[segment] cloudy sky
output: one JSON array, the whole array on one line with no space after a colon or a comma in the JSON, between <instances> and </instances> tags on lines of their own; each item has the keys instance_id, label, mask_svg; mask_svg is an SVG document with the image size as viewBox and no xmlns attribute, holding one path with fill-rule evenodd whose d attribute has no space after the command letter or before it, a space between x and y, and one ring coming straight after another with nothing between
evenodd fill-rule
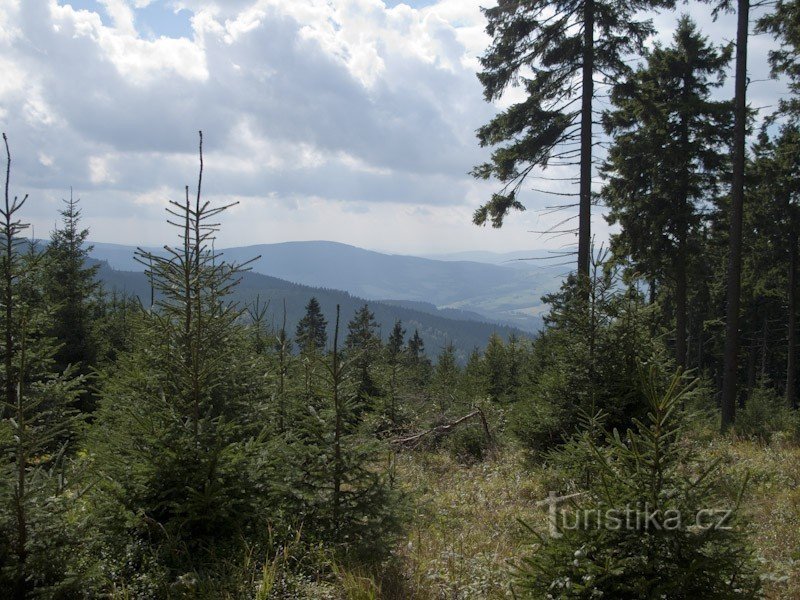
<instances>
[{"instance_id":1,"label":"cloudy sky","mask_svg":"<svg viewBox=\"0 0 800 600\"><path fill-rule=\"evenodd\" d=\"M85 219L96 241L158 245L172 239L162 212L168 199L179 199L184 184L195 185L197 130L203 129L206 142L206 198L240 203L225 217L221 245L240 245L294 240L329 239L389 252L422 253L480 249L502 251L564 246L574 240L536 235L565 215L546 215L540 209L554 200L535 192L526 193L527 213L515 215L501 231L471 226L471 214L490 194L494 186L472 180L466 173L485 157L473 134L499 107L484 103L475 72L488 39L479 7L489 0L78 0L0 0L0 127L9 134L14 157L13 192L31 194L27 215L39 237L52 227L60 199L73 187L83 203ZM773 42L763 37L751 41L751 103L768 111L782 91L781 82L767 81L766 53ZM734 38L734 19L728 15L713 23L707 5L689 5L680 9L691 13L712 38L720 42ZM669 38L676 14L654 15L662 39ZM608 232L599 214L593 222L600 239Z\"/></svg>"}]
</instances>

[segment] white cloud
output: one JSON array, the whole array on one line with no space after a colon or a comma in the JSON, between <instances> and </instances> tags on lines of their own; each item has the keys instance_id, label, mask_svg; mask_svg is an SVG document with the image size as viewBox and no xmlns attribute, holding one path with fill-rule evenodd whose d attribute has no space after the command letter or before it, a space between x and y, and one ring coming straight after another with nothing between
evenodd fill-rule
<instances>
[{"instance_id":1,"label":"white cloud","mask_svg":"<svg viewBox=\"0 0 800 600\"><path fill-rule=\"evenodd\" d=\"M111 62L126 80L135 84L159 83L165 77L182 77L189 80L206 80L208 74L202 49L196 44L184 38L174 39L162 37L154 40L143 39L138 36L135 26L133 10L124 0L101 0L111 17L114 27L105 27L98 14L84 10L74 10L71 5L62 6L55 0L50 1L50 15L55 27L54 32L62 36L62 45L70 37L74 39L84 37L93 41L102 52L102 58Z\"/></svg>"},{"instance_id":2,"label":"white cloud","mask_svg":"<svg viewBox=\"0 0 800 600\"><path fill-rule=\"evenodd\" d=\"M21 31L15 22L20 4L20 0L0 0L0 43L9 44L21 35Z\"/></svg>"},{"instance_id":3,"label":"white cloud","mask_svg":"<svg viewBox=\"0 0 800 600\"><path fill-rule=\"evenodd\" d=\"M0 100L17 93L21 92L24 88L25 79L26 79L24 72L12 61L4 57L0 57L0 71L4 74L0 79Z\"/></svg>"},{"instance_id":4,"label":"white cloud","mask_svg":"<svg viewBox=\"0 0 800 600\"><path fill-rule=\"evenodd\" d=\"M170 200L175 200L174 192L175 191L165 186L136 195L133 201L135 205L144 206L150 206L165 207L169 205Z\"/></svg>"},{"instance_id":5,"label":"white cloud","mask_svg":"<svg viewBox=\"0 0 800 600\"><path fill-rule=\"evenodd\" d=\"M110 157L106 156L91 156L88 161L89 177L92 184L114 183L115 179L112 174L110 168Z\"/></svg>"},{"instance_id":6,"label":"white cloud","mask_svg":"<svg viewBox=\"0 0 800 600\"><path fill-rule=\"evenodd\" d=\"M327 238L393 251L483 248L500 250L572 243L572 239L543 239L528 232L548 228L566 215L542 215L535 209L553 200L535 192L526 194L530 210L509 220L501 232L471 226L472 211L495 191L492 184L472 180L466 173L487 154L477 147L474 130L489 119L496 108L485 103L474 71L488 41L480 8L487 0L441 0L419 9L402 4L389 8L380 0L172 0L164 7L188 10L193 36L176 39L146 35L137 22L137 11L161 0L104 0L98 12L71 9L66 0L0 0L0 126L10 134L15 157L15 181L46 198L71 185L83 194L85 216L97 239L155 244L164 242L163 204L196 180L196 131L202 128L206 135L206 191L209 198L236 198L242 202L226 221L230 244ZM753 79L763 76L768 43L754 45ZM54 205L33 203L33 222L52 224ZM728 21L711 24L706 15L701 25L713 28L715 36L731 35ZM774 91L753 86L753 101L768 103ZM659 27L667 32L676 20L672 14L657 18ZM597 214L596 231L602 235L606 228Z\"/></svg>"},{"instance_id":7,"label":"white cloud","mask_svg":"<svg viewBox=\"0 0 800 600\"><path fill-rule=\"evenodd\" d=\"M117 31L123 34L136 37L136 29L134 23L134 14L132 9L125 0L97 0L103 6L110 17Z\"/></svg>"}]
</instances>

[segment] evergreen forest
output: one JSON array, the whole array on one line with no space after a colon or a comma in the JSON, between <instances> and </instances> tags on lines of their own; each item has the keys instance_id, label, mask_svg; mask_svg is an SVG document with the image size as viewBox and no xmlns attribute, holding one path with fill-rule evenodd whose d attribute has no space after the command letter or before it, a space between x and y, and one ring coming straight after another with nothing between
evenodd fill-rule
<instances>
[{"instance_id":1,"label":"evergreen forest","mask_svg":"<svg viewBox=\"0 0 800 600\"><path fill-rule=\"evenodd\" d=\"M215 247L230 212L248 208L207 198L208 140L199 132L195 153L196 180L177 184L163 217L173 233L161 250L139 248L132 257L143 270L135 296L111 284L91 256L91 235L78 194L67 193L47 239L36 240L28 216L39 199L17 185L15 139L3 133L5 195L0 205L0 597L12 599L330 599L334 600L663 599L800 599L800 405L798 339L800 235L800 0L780 0L759 6L749 0L710 1L707 12L735 14L738 27L717 45L688 14L679 17L670 43L655 43L652 11L678 9L670 0L500 0L483 10L491 43L480 59L479 78L487 103L515 93L476 134L488 158L470 173L494 190L474 212L474 225L503 228L525 209L525 194L540 176L570 170L564 188L574 215L553 232L574 235L578 244L559 256L570 264L559 288L544 297L543 329L533 336L481 323L486 339L471 352L404 320L380 321L369 302L341 305L334 294L264 298L246 294L257 256L234 261ZM755 40L775 40L769 68L788 88L767 110L748 99L747 49ZM591 229L593 211L613 228L604 242Z\"/></svg>"}]
</instances>

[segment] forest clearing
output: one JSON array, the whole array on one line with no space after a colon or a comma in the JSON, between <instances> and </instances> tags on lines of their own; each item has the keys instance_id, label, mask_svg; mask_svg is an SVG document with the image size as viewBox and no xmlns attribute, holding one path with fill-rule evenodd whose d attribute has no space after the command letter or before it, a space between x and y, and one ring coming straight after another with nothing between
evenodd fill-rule
<instances>
[{"instance_id":1,"label":"forest clearing","mask_svg":"<svg viewBox=\"0 0 800 600\"><path fill-rule=\"evenodd\" d=\"M669 0L425 0L0 0L0 123L5 186L0 205L0 597L12 599L219 600L567 600L800 599L800 406L797 321L800 259L800 0L695 2L680 6ZM528 253L531 232L547 241Z\"/></svg>"}]
</instances>

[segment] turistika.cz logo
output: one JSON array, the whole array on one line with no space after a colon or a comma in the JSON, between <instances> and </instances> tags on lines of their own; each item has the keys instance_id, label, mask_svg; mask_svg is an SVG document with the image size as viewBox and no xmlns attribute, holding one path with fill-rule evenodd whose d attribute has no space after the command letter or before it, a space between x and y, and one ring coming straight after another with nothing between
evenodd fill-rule
<instances>
[{"instance_id":1,"label":"turistika.cz logo","mask_svg":"<svg viewBox=\"0 0 800 600\"><path fill-rule=\"evenodd\" d=\"M547 506L549 514L549 534L556 539L562 537L564 531L573 530L604 529L613 531L624 530L648 532L657 531L697 530L708 529L728 530L732 528L730 522L733 511L729 509L705 508L688 515L677 509L662 510L646 503L634 506L565 510L561 507L570 500L579 497L580 493L563 496L554 491L550 491L547 499L538 502L537 506Z\"/></svg>"}]
</instances>

